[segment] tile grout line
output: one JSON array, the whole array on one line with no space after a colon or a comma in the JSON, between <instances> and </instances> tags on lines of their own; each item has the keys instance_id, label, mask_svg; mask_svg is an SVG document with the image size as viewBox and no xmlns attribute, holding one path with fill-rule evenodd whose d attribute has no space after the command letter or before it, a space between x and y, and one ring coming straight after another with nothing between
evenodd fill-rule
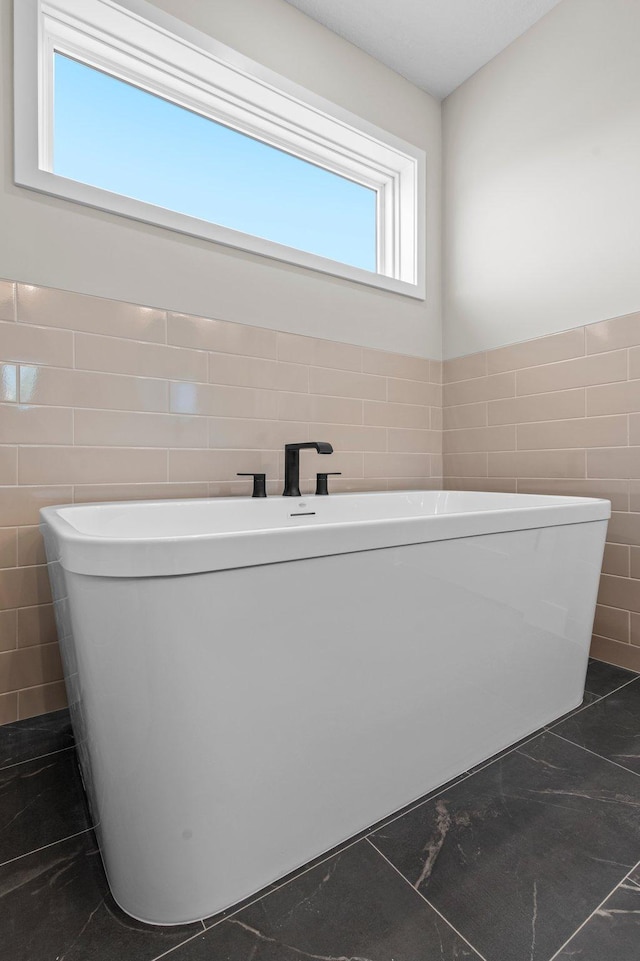
<instances>
[{"instance_id":1,"label":"tile grout line","mask_svg":"<svg viewBox=\"0 0 640 961\"><path fill-rule=\"evenodd\" d=\"M156 955L149 961L158 961L185 947L189 943L202 936L206 932L203 925L203 930L197 931L193 934L177 945L175 945L158 955ZM199 923L203 923L201 920Z\"/></svg>"},{"instance_id":2,"label":"tile grout line","mask_svg":"<svg viewBox=\"0 0 640 961\"><path fill-rule=\"evenodd\" d=\"M542 727L535 732L525 738L520 740L511 746L482 762L472 770L468 772L469 776L476 774L483 770L487 767L503 759L513 753L533 740L547 732L546 727Z\"/></svg>"},{"instance_id":3,"label":"tile grout line","mask_svg":"<svg viewBox=\"0 0 640 961\"><path fill-rule=\"evenodd\" d=\"M624 682L617 687L603 695L595 695L599 701L611 696L612 694L616 693L623 688L636 681L640 680L640 673L634 673L634 676L628 680ZM594 694L594 692L588 691L585 687L585 692L588 693ZM615 575L607 575L610 576L617 576ZM598 662L601 663L607 663L605 662ZM586 706L592 706L591 704Z\"/></svg>"},{"instance_id":4,"label":"tile grout line","mask_svg":"<svg viewBox=\"0 0 640 961\"><path fill-rule=\"evenodd\" d=\"M0 863L0 868L6 867L8 865L27 857L52 847L58 844L94 831L94 826L89 827L84 829L71 835L60 838L50 843L29 851Z\"/></svg>"},{"instance_id":5,"label":"tile grout line","mask_svg":"<svg viewBox=\"0 0 640 961\"><path fill-rule=\"evenodd\" d=\"M633 683L639 679L640 675L637 675L606 694L602 695L595 695L594 692L588 691L585 687L585 693L594 694L595 700L589 704L583 705L570 713L569 717L561 718L555 721L550 725L545 726L544 730L551 732L556 727L568 721L575 716L595 706L607 698L618 692L628 685Z\"/></svg>"},{"instance_id":6,"label":"tile grout line","mask_svg":"<svg viewBox=\"0 0 640 961\"><path fill-rule=\"evenodd\" d=\"M588 704L583 704L570 713L569 711L569 716L560 718L543 728L545 732L550 732L555 727L569 720L575 716L585 711L599 702L604 698L596 696L596 699L592 702ZM590 692L585 692L586 693L592 693Z\"/></svg>"},{"instance_id":7,"label":"tile grout line","mask_svg":"<svg viewBox=\"0 0 640 961\"><path fill-rule=\"evenodd\" d=\"M597 700L602 700L618 692L623 688L636 681L640 680L640 673L635 673L635 676L631 678L623 683L618 687L604 695L599 696ZM617 576L615 575L607 575L610 576ZM598 662L601 663L608 663L606 662ZM587 693L593 693L592 691ZM586 706L592 706L591 704Z\"/></svg>"},{"instance_id":8,"label":"tile grout line","mask_svg":"<svg viewBox=\"0 0 640 961\"><path fill-rule=\"evenodd\" d=\"M211 924L206 926L205 919L201 919L205 930L208 931L235 916L246 908L254 905L270 895L294 882L304 875L330 860L341 855L347 850L364 840L364 836L358 838L346 844L338 850L334 850L315 862L293 874L293 876L283 881L279 885L277 880L271 883L268 890L265 890L249 900L241 902L237 907L231 906L227 909L228 913Z\"/></svg>"},{"instance_id":9,"label":"tile grout line","mask_svg":"<svg viewBox=\"0 0 640 961\"><path fill-rule=\"evenodd\" d=\"M379 822L364 835L367 838L405 815L410 813L422 805L439 797L449 789L466 780L492 764L504 758L548 731L546 727L537 730L525 739L519 741L512 746L505 749L496 756L491 756L479 766L473 770L468 770L445 784L440 789L436 789L436 793L431 793L422 799L415 802L409 807L394 815L390 819Z\"/></svg>"},{"instance_id":10,"label":"tile grout line","mask_svg":"<svg viewBox=\"0 0 640 961\"><path fill-rule=\"evenodd\" d=\"M578 927L570 936L551 957L548 961L553 961L560 956L560 954L564 949L573 939L588 923L597 913L603 906L606 902L640 865L638 861L629 871L614 887L583 922Z\"/></svg>"},{"instance_id":11,"label":"tile grout line","mask_svg":"<svg viewBox=\"0 0 640 961\"><path fill-rule=\"evenodd\" d=\"M3 765L0 769L0 774L5 771L23 764L27 764L34 761L64 753L65 752L70 750L76 752L75 744L73 744L68 747L59 749L40 755L35 756L21 761L15 761L9 764ZM56 683L55 682L44 682L47 683ZM27 688L19 690L29 690Z\"/></svg>"},{"instance_id":12,"label":"tile grout line","mask_svg":"<svg viewBox=\"0 0 640 961\"><path fill-rule=\"evenodd\" d=\"M425 903L437 914L456 935L462 939L481 961L486 961L486 959L461 932L457 930L451 922L424 896L374 844L368 837L366 839L373 849L397 874L422 900Z\"/></svg>"},{"instance_id":13,"label":"tile grout line","mask_svg":"<svg viewBox=\"0 0 640 961\"><path fill-rule=\"evenodd\" d=\"M421 800L418 800L409 807L389 816L389 820L385 819L366 829L362 839L369 839L369 837L425 804L439 797L448 790L465 781L472 776L471 772L466 771L459 776L444 784L439 788L435 789L436 793L430 793Z\"/></svg>"},{"instance_id":14,"label":"tile grout line","mask_svg":"<svg viewBox=\"0 0 640 961\"><path fill-rule=\"evenodd\" d=\"M570 744L597 758L613 765L633 776L640 777L640 773L634 771L610 759L591 750L576 742L572 741L568 738L561 735L552 730L551 730L546 733L552 734L566 743Z\"/></svg>"}]
</instances>

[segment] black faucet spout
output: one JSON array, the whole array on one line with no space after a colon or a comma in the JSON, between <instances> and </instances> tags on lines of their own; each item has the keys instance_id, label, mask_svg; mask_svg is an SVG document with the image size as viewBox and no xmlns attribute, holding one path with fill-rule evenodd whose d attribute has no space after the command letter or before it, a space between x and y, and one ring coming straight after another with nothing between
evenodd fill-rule
<instances>
[{"instance_id":1,"label":"black faucet spout","mask_svg":"<svg viewBox=\"0 0 640 961\"><path fill-rule=\"evenodd\" d=\"M283 496L297 497L301 496L299 486L299 454L301 449L314 449L320 454L329 454L333 453L333 448L331 444L326 442L302 442L302 443L285 444L285 478Z\"/></svg>"}]
</instances>

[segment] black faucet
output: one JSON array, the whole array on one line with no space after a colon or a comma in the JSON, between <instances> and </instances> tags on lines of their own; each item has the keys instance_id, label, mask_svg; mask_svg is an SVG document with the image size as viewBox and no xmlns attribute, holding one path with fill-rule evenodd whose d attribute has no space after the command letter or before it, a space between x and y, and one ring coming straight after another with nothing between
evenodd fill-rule
<instances>
[{"instance_id":1,"label":"black faucet","mask_svg":"<svg viewBox=\"0 0 640 961\"><path fill-rule=\"evenodd\" d=\"M299 486L299 452L303 449L314 449L320 454L329 454L333 453L333 449L332 445L326 442L302 442L304 443L285 444L285 476L283 496L296 497L301 497Z\"/></svg>"}]
</instances>

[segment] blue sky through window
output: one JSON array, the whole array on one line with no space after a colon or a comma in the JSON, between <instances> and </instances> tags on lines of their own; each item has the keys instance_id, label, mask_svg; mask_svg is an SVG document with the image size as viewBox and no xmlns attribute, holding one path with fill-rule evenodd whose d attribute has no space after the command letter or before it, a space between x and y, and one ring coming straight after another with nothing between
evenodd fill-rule
<instances>
[{"instance_id":1,"label":"blue sky through window","mask_svg":"<svg viewBox=\"0 0 640 961\"><path fill-rule=\"evenodd\" d=\"M376 270L376 198L375 191L242 134L63 55L55 53L54 172L68 178L371 271Z\"/></svg>"}]
</instances>

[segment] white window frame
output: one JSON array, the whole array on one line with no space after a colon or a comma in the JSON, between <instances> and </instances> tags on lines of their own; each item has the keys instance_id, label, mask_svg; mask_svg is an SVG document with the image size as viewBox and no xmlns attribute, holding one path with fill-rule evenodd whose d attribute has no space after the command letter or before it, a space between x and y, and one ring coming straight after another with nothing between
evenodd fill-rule
<instances>
[{"instance_id":1,"label":"white window frame","mask_svg":"<svg viewBox=\"0 0 640 961\"><path fill-rule=\"evenodd\" d=\"M251 60L142 0L14 0L15 180L17 185L304 267L420 299L425 298L426 160L424 151L337 106ZM70 56L150 92L375 190L377 198L377 269L375 273L53 174L53 65L55 52Z\"/></svg>"}]
</instances>

